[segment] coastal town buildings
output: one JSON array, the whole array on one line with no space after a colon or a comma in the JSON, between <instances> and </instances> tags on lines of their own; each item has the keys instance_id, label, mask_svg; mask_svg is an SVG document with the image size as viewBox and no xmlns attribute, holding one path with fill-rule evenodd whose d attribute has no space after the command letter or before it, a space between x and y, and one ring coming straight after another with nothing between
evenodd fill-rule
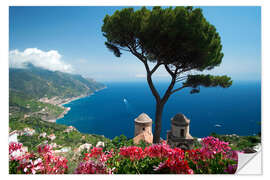
<instances>
[{"instance_id":1,"label":"coastal town buildings","mask_svg":"<svg viewBox=\"0 0 270 180\"><path fill-rule=\"evenodd\" d=\"M16 137L18 137L18 133L16 129L15 131L13 131L10 133L9 134L8 142L10 143L11 142L18 142L18 138Z\"/></svg>"},{"instance_id":2,"label":"coastal town buildings","mask_svg":"<svg viewBox=\"0 0 270 180\"><path fill-rule=\"evenodd\" d=\"M25 114L24 117L25 120L27 118L31 116L29 114Z\"/></svg>"},{"instance_id":3,"label":"coastal town buildings","mask_svg":"<svg viewBox=\"0 0 270 180\"><path fill-rule=\"evenodd\" d=\"M40 138L46 138L47 134L48 133L44 132L40 134L39 137Z\"/></svg>"},{"instance_id":4,"label":"coastal town buildings","mask_svg":"<svg viewBox=\"0 0 270 180\"><path fill-rule=\"evenodd\" d=\"M55 139L56 139L56 138L55 134L51 134L46 137L52 141Z\"/></svg>"},{"instance_id":5,"label":"coastal town buildings","mask_svg":"<svg viewBox=\"0 0 270 180\"><path fill-rule=\"evenodd\" d=\"M72 131L77 131L77 129L76 128L72 126L67 126L69 127L65 130L63 131L68 133Z\"/></svg>"},{"instance_id":6,"label":"coastal town buildings","mask_svg":"<svg viewBox=\"0 0 270 180\"><path fill-rule=\"evenodd\" d=\"M96 145L96 147L102 147L102 149L105 145L105 143L101 141L98 141Z\"/></svg>"},{"instance_id":7,"label":"coastal town buildings","mask_svg":"<svg viewBox=\"0 0 270 180\"><path fill-rule=\"evenodd\" d=\"M23 134L27 136L31 136L35 134L35 130L27 127L25 128L24 129Z\"/></svg>"},{"instance_id":8,"label":"coastal town buildings","mask_svg":"<svg viewBox=\"0 0 270 180\"><path fill-rule=\"evenodd\" d=\"M60 146L55 143L51 143L50 145L52 148L56 148Z\"/></svg>"}]
</instances>

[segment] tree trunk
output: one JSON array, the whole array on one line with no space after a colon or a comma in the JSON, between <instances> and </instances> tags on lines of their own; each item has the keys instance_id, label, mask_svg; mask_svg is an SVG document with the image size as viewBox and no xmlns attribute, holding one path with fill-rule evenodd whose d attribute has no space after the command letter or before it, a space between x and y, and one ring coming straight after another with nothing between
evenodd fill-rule
<instances>
[{"instance_id":1,"label":"tree trunk","mask_svg":"<svg viewBox=\"0 0 270 180\"><path fill-rule=\"evenodd\" d=\"M162 99L161 99L159 94L154 85L151 77L160 64L157 64L150 72L148 64L146 62L144 63L147 73L147 81L153 95L154 95L156 101L156 105L155 122L155 127L154 132L153 143L159 143L160 141L160 137L162 126L162 115L164 106L170 96L171 92L172 88L173 89L176 79L176 75L170 73L172 77L172 80Z\"/></svg>"},{"instance_id":2,"label":"tree trunk","mask_svg":"<svg viewBox=\"0 0 270 180\"><path fill-rule=\"evenodd\" d=\"M159 143L160 141L160 137L162 126L162 116L164 105L165 104L161 104L163 103L157 101L156 104L155 122L155 127L154 132L153 143Z\"/></svg>"}]
</instances>

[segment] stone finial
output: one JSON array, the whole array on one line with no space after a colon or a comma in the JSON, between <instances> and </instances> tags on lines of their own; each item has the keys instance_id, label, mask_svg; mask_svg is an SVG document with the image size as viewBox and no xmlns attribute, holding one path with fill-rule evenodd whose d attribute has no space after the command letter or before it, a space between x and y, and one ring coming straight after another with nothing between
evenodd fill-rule
<instances>
[{"instance_id":1,"label":"stone finial","mask_svg":"<svg viewBox=\"0 0 270 180\"><path fill-rule=\"evenodd\" d=\"M171 119L172 123L176 124L177 125L183 126L184 125L189 125L190 121L187 117L186 119L186 116L180 113L177 114Z\"/></svg>"},{"instance_id":2,"label":"stone finial","mask_svg":"<svg viewBox=\"0 0 270 180\"><path fill-rule=\"evenodd\" d=\"M147 114L143 113L139 115L135 120L135 122L140 123L152 123L152 120Z\"/></svg>"}]
</instances>

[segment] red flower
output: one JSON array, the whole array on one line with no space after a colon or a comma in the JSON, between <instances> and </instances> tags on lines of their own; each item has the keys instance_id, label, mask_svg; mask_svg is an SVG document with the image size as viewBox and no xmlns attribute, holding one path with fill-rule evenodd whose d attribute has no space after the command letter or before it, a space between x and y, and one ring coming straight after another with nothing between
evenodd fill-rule
<instances>
[{"instance_id":1,"label":"red flower","mask_svg":"<svg viewBox=\"0 0 270 180\"><path fill-rule=\"evenodd\" d=\"M141 159L145 157L145 154L141 147L133 146L129 146L131 147L124 147L120 148L120 155L124 156L125 157L129 157L130 159L130 160L134 161L132 160L137 160Z\"/></svg>"}]
</instances>

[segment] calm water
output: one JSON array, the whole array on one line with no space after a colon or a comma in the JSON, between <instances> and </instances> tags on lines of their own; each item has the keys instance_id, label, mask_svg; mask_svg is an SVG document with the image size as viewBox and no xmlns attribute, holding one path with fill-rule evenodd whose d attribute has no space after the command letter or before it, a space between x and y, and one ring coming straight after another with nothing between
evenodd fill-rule
<instances>
[{"instance_id":1,"label":"calm water","mask_svg":"<svg viewBox=\"0 0 270 180\"><path fill-rule=\"evenodd\" d=\"M261 86L260 82L235 82L232 86L226 89L220 88L201 88L201 92L197 94L189 94L190 89L185 89L171 96L164 108L162 127L162 137L166 138L166 131L170 129L170 120L176 113L182 113L191 120L190 129L191 136L200 137L206 136L213 132L225 134L251 135L260 132L261 110ZM140 113L145 112L154 120L155 105L155 101L146 82L137 83L106 83L107 88L95 93L94 95L77 100L65 105L67 107L71 107L71 111L63 118L56 121L60 124L71 125L77 128L80 132L103 135L107 137L112 138L124 133L127 137L132 138L134 133L134 120ZM160 92L164 91L168 84L166 83L160 83L156 85Z\"/></svg>"}]
</instances>

